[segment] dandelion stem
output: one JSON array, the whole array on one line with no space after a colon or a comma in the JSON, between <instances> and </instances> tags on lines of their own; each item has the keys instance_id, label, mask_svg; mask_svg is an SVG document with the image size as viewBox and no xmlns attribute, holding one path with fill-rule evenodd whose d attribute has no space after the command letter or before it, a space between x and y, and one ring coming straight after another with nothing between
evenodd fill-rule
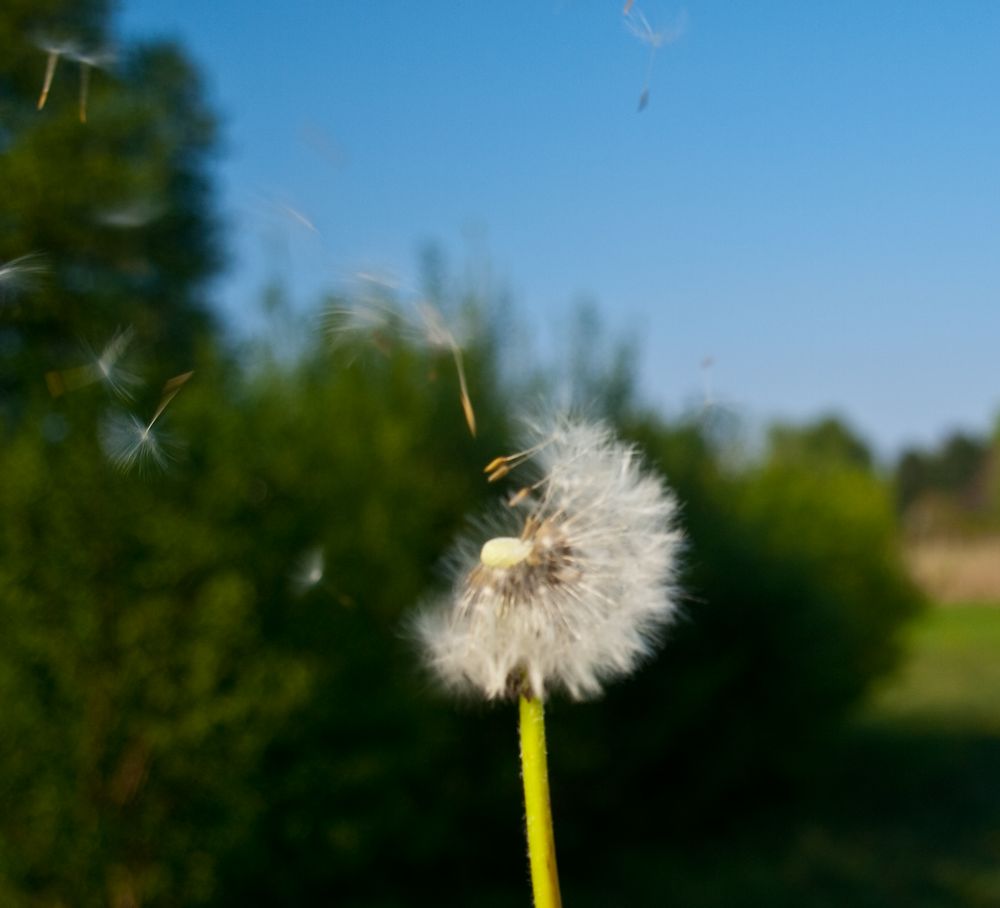
<instances>
[{"instance_id":1,"label":"dandelion stem","mask_svg":"<svg viewBox=\"0 0 1000 908\"><path fill-rule=\"evenodd\" d=\"M520 734L522 773L525 799L527 843L535 908L562 908L557 869L547 770L543 704L540 699L520 697Z\"/></svg>"}]
</instances>

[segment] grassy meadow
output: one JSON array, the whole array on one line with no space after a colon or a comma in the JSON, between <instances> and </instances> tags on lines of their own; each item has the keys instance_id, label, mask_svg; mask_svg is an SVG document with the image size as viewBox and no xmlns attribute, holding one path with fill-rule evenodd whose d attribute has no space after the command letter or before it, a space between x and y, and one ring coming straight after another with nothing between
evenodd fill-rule
<instances>
[{"instance_id":1,"label":"grassy meadow","mask_svg":"<svg viewBox=\"0 0 1000 908\"><path fill-rule=\"evenodd\" d=\"M1000 735L1000 601L940 606L930 611L909 629L907 642L909 656L902 672L877 694L868 711L868 721L876 725L889 724L985 734Z\"/></svg>"}]
</instances>

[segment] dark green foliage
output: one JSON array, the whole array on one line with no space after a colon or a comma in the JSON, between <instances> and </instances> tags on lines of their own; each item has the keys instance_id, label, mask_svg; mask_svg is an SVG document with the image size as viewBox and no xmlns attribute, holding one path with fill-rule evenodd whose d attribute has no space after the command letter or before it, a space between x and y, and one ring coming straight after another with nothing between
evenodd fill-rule
<instances>
[{"instance_id":1,"label":"dark green foliage","mask_svg":"<svg viewBox=\"0 0 1000 908\"><path fill-rule=\"evenodd\" d=\"M482 481L481 468L496 452L510 450L508 412L486 347L468 365L482 433L474 442L464 428L451 361L396 345L388 356L370 351L351 366L318 354L286 367L267 363L243 376L206 361L174 405L168 429L187 442L185 452L164 476L122 476L108 467L93 439L96 387L58 405L66 440L47 440L41 420L0 454L4 476L0 603L11 629L0 642L0 738L11 743L0 751L0 887L17 906L29 892L90 905L131 890L150 904L485 904L524 897L516 738L511 708L453 704L435 693L406 634L407 615L438 578L434 565L464 521L496 493ZM550 732L561 853L567 867L586 868L597 853L708 827L764 781L797 767L892 660L894 630L917 602L898 571L886 494L868 474L768 467L727 475L696 424L670 430L653 418L630 429L678 488L690 538L685 615L656 661L596 704L552 704ZM302 554L318 546L326 553L326 575L314 587L298 593L291 577ZM609 825L630 830L612 844L600 830Z\"/></svg>"},{"instance_id":2,"label":"dark green foliage","mask_svg":"<svg viewBox=\"0 0 1000 908\"><path fill-rule=\"evenodd\" d=\"M87 52L112 46L104 3L23 3L18 0L0 14L0 184L5 188L0 207L0 264L33 253L45 269L30 293L0 289L0 351L5 361L0 377L0 411L15 419L26 400L46 393L45 373L80 365L87 344L99 351L118 327L134 326L145 369L153 385L190 367L199 345L207 341L211 322L202 295L202 285L220 262L205 165L215 137L214 121L202 100L199 78L183 55L171 45L127 46L109 69L92 69L86 123L80 123L80 65L65 54L58 64L46 108L35 110L48 57L38 45L41 38L68 40Z\"/></svg>"},{"instance_id":3,"label":"dark green foliage","mask_svg":"<svg viewBox=\"0 0 1000 908\"><path fill-rule=\"evenodd\" d=\"M487 452L500 449L501 415L483 389L492 383L483 358L468 373L479 403L480 442L467 438L449 358L429 358L401 348L344 370L323 356L289 370L270 365L244 377L206 361L171 410L169 429L187 445L167 476L122 476L107 463L93 438L102 390L93 387L53 406L0 453L4 523L0 546L0 604L11 631L0 640L0 699L13 707L0 713L0 890L94 905L132 893L149 904L205 904L250 885L279 904L295 891L305 899L368 877L374 856L409 840L412 820L399 791L438 797L425 770L462 742L446 716L420 701L427 688L400 619L433 580L433 566L484 487L479 473ZM298 593L292 575L303 553L320 546L327 555L325 578L313 589ZM280 870L260 881L254 869L268 867L273 855L285 855ZM435 849L441 855L454 828L441 823ZM409 751L424 748L437 757L412 761ZM511 844L517 854L516 813Z\"/></svg>"},{"instance_id":4,"label":"dark green foliage","mask_svg":"<svg viewBox=\"0 0 1000 908\"><path fill-rule=\"evenodd\" d=\"M988 440L956 432L948 438L935 450L908 449L902 454L896 469L896 489L899 508L904 511L927 495L938 495L950 497L957 506L975 511L989 505L989 489L984 488L991 446Z\"/></svg>"},{"instance_id":5,"label":"dark green foliage","mask_svg":"<svg viewBox=\"0 0 1000 908\"><path fill-rule=\"evenodd\" d=\"M75 905L107 904L131 890L162 904L195 904L212 891L214 856L241 832L256 807L227 769L251 761L275 732L275 719L305 695L309 667L265 646L255 577L244 572L233 537L205 519L210 484L193 488L182 474L151 482L113 472L88 436L88 424L71 413L69 436L61 443L48 442L40 431L24 431L2 452L6 481L0 496L4 519L0 592L6 631L0 643L5 710L0 720L3 840L0 874L11 887Z\"/></svg>"}]
</instances>

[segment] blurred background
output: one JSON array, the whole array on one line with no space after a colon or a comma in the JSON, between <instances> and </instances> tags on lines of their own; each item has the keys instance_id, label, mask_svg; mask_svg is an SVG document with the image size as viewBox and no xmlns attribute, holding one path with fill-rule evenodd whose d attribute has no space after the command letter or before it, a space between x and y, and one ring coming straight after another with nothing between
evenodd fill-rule
<instances>
[{"instance_id":1,"label":"blurred background","mask_svg":"<svg viewBox=\"0 0 1000 908\"><path fill-rule=\"evenodd\" d=\"M682 614L655 660L596 702L549 704L549 739L556 832L565 902L571 906L1000 906L1000 320L1000 62L1000 8L989 3L734 7L646 2L332 5L5 0L0 16L0 901L2 906L529 905L513 709L446 699L423 671L406 623L421 601L447 585L441 555L500 490L484 483L482 466L517 447L518 417L543 405L573 406L633 439L678 492L689 542Z\"/></svg>"}]
</instances>

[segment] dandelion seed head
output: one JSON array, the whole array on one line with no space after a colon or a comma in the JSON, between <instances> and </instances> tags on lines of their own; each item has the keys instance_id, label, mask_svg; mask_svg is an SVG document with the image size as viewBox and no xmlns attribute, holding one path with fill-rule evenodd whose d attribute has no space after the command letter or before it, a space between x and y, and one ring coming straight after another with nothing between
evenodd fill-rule
<instances>
[{"instance_id":1,"label":"dandelion seed head","mask_svg":"<svg viewBox=\"0 0 1000 908\"><path fill-rule=\"evenodd\" d=\"M675 614L676 594L674 583L682 535L675 525L676 501L659 478L645 470L634 448L615 439L607 426L560 417L532 430L527 466L536 473L531 495L518 494L518 505L500 508L474 535L460 542L450 557L455 581L450 595L419 614L416 628L432 669L446 685L456 690L477 692L491 699L525 694L540 697L558 688L579 699L600 694L603 683L631 672L642 658L649 654L659 633Z\"/></svg>"}]
</instances>

